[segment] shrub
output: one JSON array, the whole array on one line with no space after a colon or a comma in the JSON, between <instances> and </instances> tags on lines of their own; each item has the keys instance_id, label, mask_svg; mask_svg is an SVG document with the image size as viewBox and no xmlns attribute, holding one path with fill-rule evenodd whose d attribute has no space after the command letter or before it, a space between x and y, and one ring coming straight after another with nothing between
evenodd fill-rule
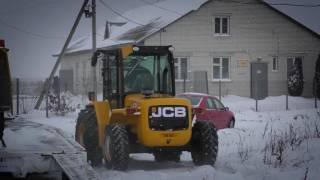
<instances>
[{"instance_id":1,"label":"shrub","mask_svg":"<svg viewBox=\"0 0 320 180\"><path fill-rule=\"evenodd\" d=\"M301 95L303 91L304 82L303 78L302 61L300 60L296 60L292 68L288 73L288 91L289 95L294 96L301 96Z\"/></svg>"}]
</instances>

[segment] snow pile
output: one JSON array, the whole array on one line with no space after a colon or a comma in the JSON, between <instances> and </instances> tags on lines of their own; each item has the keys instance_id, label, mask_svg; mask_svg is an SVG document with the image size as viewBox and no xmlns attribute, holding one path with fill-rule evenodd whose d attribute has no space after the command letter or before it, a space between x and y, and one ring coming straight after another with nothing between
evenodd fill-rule
<instances>
[{"instance_id":1,"label":"snow pile","mask_svg":"<svg viewBox=\"0 0 320 180\"><path fill-rule=\"evenodd\" d=\"M121 172L112 170L108 170L104 167L97 167L95 169L103 179L111 179L122 180L129 179L133 180L144 179L156 180L191 179L199 180L208 179L245 180L268 179L280 180L285 179L299 180L304 179L313 180L317 180L320 169L320 157L318 154L320 150L320 109L314 109L313 104L314 100L300 97L289 97L289 111L285 111L285 96L269 97L263 100L259 101L259 112L254 112L255 102L253 99L236 96L227 96L223 98L223 103L235 112L236 121L235 128L219 130L219 152L215 167L205 166L194 166L189 152L183 152L180 163L170 162L156 163L152 154L131 154L131 159L128 172ZM52 116L47 120L43 111L34 111L33 113L23 116L30 120L60 128L73 136L75 131L75 125L77 116L76 112L68 114L63 117ZM80 103L81 98L77 97Z\"/></svg>"}]
</instances>

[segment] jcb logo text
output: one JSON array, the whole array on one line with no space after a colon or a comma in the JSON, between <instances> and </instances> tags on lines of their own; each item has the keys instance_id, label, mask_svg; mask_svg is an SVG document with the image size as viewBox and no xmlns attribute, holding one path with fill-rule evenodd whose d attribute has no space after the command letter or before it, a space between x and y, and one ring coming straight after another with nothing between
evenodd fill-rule
<instances>
[{"instance_id":1,"label":"jcb logo text","mask_svg":"<svg viewBox=\"0 0 320 180\"><path fill-rule=\"evenodd\" d=\"M154 109L155 107L154 106L152 113L152 117L186 117L186 108L184 107L158 107L155 109Z\"/></svg>"}]
</instances>

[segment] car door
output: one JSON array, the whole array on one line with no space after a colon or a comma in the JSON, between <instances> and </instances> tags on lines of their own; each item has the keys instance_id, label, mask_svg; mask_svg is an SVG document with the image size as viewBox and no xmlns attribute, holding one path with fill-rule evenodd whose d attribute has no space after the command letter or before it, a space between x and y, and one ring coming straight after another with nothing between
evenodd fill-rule
<instances>
[{"instance_id":1,"label":"car door","mask_svg":"<svg viewBox=\"0 0 320 180\"><path fill-rule=\"evenodd\" d=\"M208 110L207 112L207 107L206 103L207 97L202 97L200 101L199 106L195 107L198 108L202 111L197 112L196 116L197 120L209 120L209 116L210 117Z\"/></svg>"},{"instance_id":2,"label":"car door","mask_svg":"<svg viewBox=\"0 0 320 180\"><path fill-rule=\"evenodd\" d=\"M216 98L212 98L212 99L214 103L216 108L215 113L217 121L219 121L218 123L220 128L227 128L230 122L229 122L231 119L230 115L228 111L226 111L226 109L222 103L217 99Z\"/></svg>"},{"instance_id":3,"label":"car door","mask_svg":"<svg viewBox=\"0 0 320 180\"><path fill-rule=\"evenodd\" d=\"M221 129L223 127L223 123L221 119L221 113L217 108L214 102L213 98L209 97L206 99L206 103L205 103L207 111L207 119L215 125L217 129Z\"/></svg>"}]
</instances>

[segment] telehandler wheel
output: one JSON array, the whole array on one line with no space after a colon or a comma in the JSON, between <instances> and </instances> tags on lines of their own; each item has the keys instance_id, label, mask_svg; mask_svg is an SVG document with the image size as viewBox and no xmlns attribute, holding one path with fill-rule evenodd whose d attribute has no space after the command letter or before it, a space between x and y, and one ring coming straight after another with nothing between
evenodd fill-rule
<instances>
[{"instance_id":1,"label":"telehandler wheel","mask_svg":"<svg viewBox=\"0 0 320 180\"><path fill-rule=\"evenodd\" d=\"M192 130L191 149L191 154L193 161L195 165L211 165L213 166L216 160L217 155L218 151L218 138L216 129L213 124L207 121L197 121L194 126Z\"/></svg>"},{"instance_id":2,"label":"telehandler wheel","mask_svg":"<svg viewBox=\"0 0 320 180\"><path fill-rule=\"evenodd\" d=\"M101 164L102 162L102 154L100 146L99 148L98 135L98 130L96 116L93 108L86 108L85 110L81 110L78 117L76 125L75 140L80 144L86 149L87 153L87 159L91 164L93 166L97 166Z\"/></svg>"},{"instance_id":3,"label":"telehandler wheel","mask_svg":"<svg viewBox=\"0 0 320 180\"><path fill-rule=\"evenodd\" d=\"M106 128L106 133L103 151L103 154L106 165L107 168L111 168L117 170L125 170L128 168L129 158L129 142L128 133L124 125L121 125L117 124L115 125L111 125Z\"/></svg>"},{"instance_id":4,"label":"telehandler wheel","mask_svg":"<svg viewBox=\"0 0 320 180\"><path fill-rule=\"evenodd\" d=\"M180 157L181 153L180 151L170 151L162 150L158 150L153 153L155 160L155 161L160 162L169 161L178 162L180 161Z\"/></svg>"}]
</instances>

